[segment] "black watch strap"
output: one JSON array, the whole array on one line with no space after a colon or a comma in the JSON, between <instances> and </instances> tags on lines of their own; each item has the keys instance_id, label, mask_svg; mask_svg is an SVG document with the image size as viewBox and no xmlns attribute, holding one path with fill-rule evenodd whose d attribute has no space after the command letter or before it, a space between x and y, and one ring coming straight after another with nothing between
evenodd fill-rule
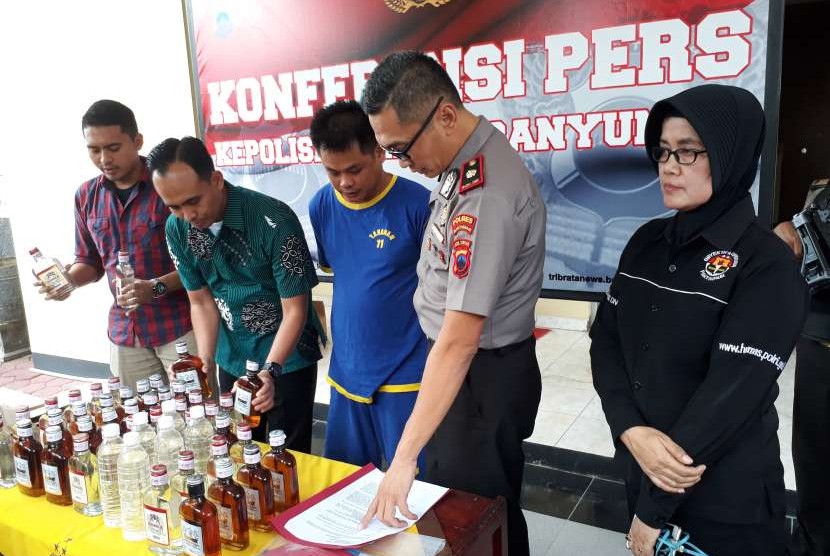
<instances>
[{"instance_id":1,"label":"black watch strap","mask_svg":"<svg viewBox=\"0 0 830 556\"><path fill-rule=\"evenodd\" d=\"M282 367L279 363L266 361L264 366L264 370L267 370L272 378L275 379L282 375Z\"/></svg>"}]
</instances>

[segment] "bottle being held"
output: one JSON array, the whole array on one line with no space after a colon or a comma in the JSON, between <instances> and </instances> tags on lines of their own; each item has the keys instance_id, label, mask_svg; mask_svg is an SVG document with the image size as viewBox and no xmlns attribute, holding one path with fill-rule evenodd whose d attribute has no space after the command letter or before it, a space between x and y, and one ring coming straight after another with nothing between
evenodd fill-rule
<instances>
[{"instance_id":1,"label":"bottle being held","mask_svg":"<svg viewBox=\"0 0 830 556\"><path fill-rule=\"evenodd\" d=\"M225 547L232 550L243 550L249 546L249 525L245 490L233 480L234 466L231 460L227 457L220 457L215 462L217 477L215 482L208 488L208 498L217 506L221 543Z\"/></svg>"},{"instance_id":2,"label":"bottle being held","mask_svg":"<svg viewBox=\"0 0 830 556\"><path fill-rule=\"evenodd\" d=\"M69 461L69 476L71 495L74 511L86 516L96 516L102 514L99 479L97 465L97 460L94 455L90 453L89 437L87 433L79 433L73 437L74 443L74 454Z\"/></svg>"},{"instance_id":3,"label":"bottle being held","mask_svg":"<svg viewBox=\"0 0 830 556\"><path fill-rule=\"evenodd\" d=\"M150 551L157 554L173 555L182 553L181 525L178 508L181 502L181 497L175 490L170 488L167 469L164 465L159 464L151 466L151 488L145 493L144 502L144 510L145 532Z\"/></svg>"},{"instance_id":4,"label":"bottle being held","mask_svg":"<svg viewBox=\"0 0 830 556\"><path fill-rule=\"evenodd\" d=\"M269 443L272 449L262 457L262 466L270 471L271 475L275 504L275 512L280 513L298 504L299 500L299 485L296 458L285 448L286 434L281 430L274 430L269 432Z\"/></svg>"},{"instance_id":5,"label":"bottle being held","mask_svg":"<svg viewBox=\"0 0 830 556\"><path fill-rule=\"evenodd\" d=\"M7 488L12 488L16 485L15 470L13 451L13 442L12 437L4 428L4 423L2 413L0 413L0 487Z\"/></svg>"},{"instance_id":6,"label":"bottle being held","mask_svg":"<svg viewBox=\"0 0 830 556\"><path fill-rule=\"evenodd\" d=\"M192 450L181 450L178 455L178 472L172 478L170 482L173 489L180 493L182 497L187 497L187 478L196 475L194 468L195 464L194 454Z\"/></svg>"},{"instance_id":7,"label":"bottle being held","mask_svg":"<svg viewBox=\"0 0 830 556\"><path fill-rule=\"evenodd\" d=\"M19 490L27 496L38 497L45 494L41 465L42 449L40 444L34 439L31 421L18 421L16 425L18 438L13 447L13 452L16 478Z\"/></svg>"},{"instance_id":8,"label":"bottle being held","mask_svg":"<svg viewBox=\"0 0 830 556\"><path fill-rule=\"evenodd\" d=\"M33 266L32 271L36 279L46 287L50 289L51 293L54 297L58 297L69 294L75 287L65 268L57 259L44 257L38 248L34 247L28 252L33 258Z\"/></svg>"},{"instance_id":9,"label":"bottle being held","mask_svg":"<svg viewBox=\"0 0 830 556\"><path fill-rule=\"evenodd\" d=\"M145 536L143 504L145 493L150 488L149 466L149 459L141 444L139 433L134 430L124 435L124 447L117 459L118 485L121 507L121 517L122 535L125 540L132 541L144 540Z\"/></svg>"},{"instance_id":10,"label":"bottle being held","mask_svg":"<svg viewBox=\"0 0 830 556\"><path fill-rule=\"evenodd\" d=\"M202 372L203 362L199 357L189 353L187 343L185 342L176 342L176 350L179 357L171 366L171 370L174 378L183 381L185 385L185 390L189 391L197 388L201 390L206 399L212 397L213 393L209 385L206 374Z\"/></svg>"},{"instance_id":11,"label":"bottle being held","mask_svg":"<svg viewBox=\"0 0 830 556\"><path fill-rule=\"evenodd\" d=\"M128 251L118 251L118 262L116 266L116 297L122 296L122 292L135 282L135 274L130 262L130 256ZM130 303L120 306L126 310L130 310L136 307L136 303Z\"/></svg>"},{"instance_id":12,"label":"bottle being held","mask_svg":"<svg viewBox=\"0 0 830 556\"><path fill-rule=\"evenodd\" d=\"M210 446L212 437L215 432L212 426L204 416L204 407L200 405L195 405L190 408L190 420L185 431L185 443L188 448L193 451L195 458L195 469L197 474L204 475L207 470L207 463L210 457Z\"/></svg>"},{"instance_id":13,"label":"bottle being held","mask_svg":"<svg viewBox=\"0 0 830 556\"><path fill-rule=\"evenodd\" d=\"M247 445L244 451L244 465L237 471L237 482L245 489L246 502L250 528L259 531L267 532L272 531L270 520L275 515L273 489L270 472L261 466L261 453L259 447L255 445Z\"/></svg>"},{"instance_id":14,"label":"bottle being held","mask_svg":"<svg viewBox=\"0 0 830 556\"><path fill-rule=\"evenodd\" d=\"M159 420L157 437L156 438L156 456L158 463L163 465L172 472L178 469L178 460L179 452L184 449L184 443L182 435L175 428L173 418L169 415L163 415Z\"/></svg>"},{"instance_id":15,"label":"bottle being held","mask_svg":"<svg viewBox=\"0 0 830 556\"><path fill-rule=\"evenodd\" d=\"M102 432L103 440L98 452L100 494L104 523L108 527L121 527L121 506L118 479L118 458L123 447L123 442L120 436L120 429L117 423L109 423L104 425Z\"/></svg>"},{"instance_id":16,"label":"bottle being held","mask_svg":"<svg viewBox=\"0 0 830 556\"><path fill-rule=\"evenodd\" d=\"M189 478L187 482L188 496L180 505L180 512L184 553L190 556L221 556L221 541L219 531L218 512L216 506L210 501L206 499L203 479L199 474Z\"/></svg>"},{"instance_id":17,"label":"bottle being held","mask_svg":"<svg viewBox=\"0 0 830 556\"><path fill-rule=\"evenodd\" d=\"M258 363L248 360L246 363L246 373L245 377L239 379L236 383L236 392L234 408L239 415L239 422L244 422L249 424L251 428L257 428L261 420L261 414L253 406L253 400L256 396L257 392L264 386L258 375L259 367Z\"/></svg>"}]
</instances>

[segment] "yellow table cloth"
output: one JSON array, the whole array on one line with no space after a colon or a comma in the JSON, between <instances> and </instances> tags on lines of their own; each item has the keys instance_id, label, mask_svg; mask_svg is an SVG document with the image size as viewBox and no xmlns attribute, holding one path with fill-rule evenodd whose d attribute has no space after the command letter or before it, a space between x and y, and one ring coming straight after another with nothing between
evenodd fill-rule
<instances>
[{"instance_id":1,"label":"yellow table cloth","mask_svg":"<svg viewBox=\"0 0 830 556\"><path fill-rule=\"evenodd\" d=\"M22 495L16 487L12 489L0 489L0 552L4 556L77 556L92 555L125 556L150 554L147 541L124 541L120 528L109 528L104 526L102 516L88 517L75 512L72 506L58 506L47 502L45 496L34 498ZM305 500L332 484L346 477L359 468L355 466L299 452L292 452L297 460L301 499ZM263 533L250 530L250 546L244 551L222 550L226 554L255 555L275 541L276 533Z\"/></svg>"}]
</instances>

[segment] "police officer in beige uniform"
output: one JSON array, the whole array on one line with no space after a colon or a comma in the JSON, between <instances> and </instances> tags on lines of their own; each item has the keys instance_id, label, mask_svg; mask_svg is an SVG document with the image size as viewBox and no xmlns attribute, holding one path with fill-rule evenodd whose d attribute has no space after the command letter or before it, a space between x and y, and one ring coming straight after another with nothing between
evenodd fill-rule
<instances>
[{"instance_id":1,"label":"police officer in beige uniform","mask_svg":"<svg viewBox=\"0 0 830 556\"><path fill-rule=\"evenodd\" d=\"M511 556L528 554L527 528L519 506L524 460L522 441L532 433L541 393L541 381L533 336L535 304L541 289L545 251L546 210L535 181L507 139L486 120L466 111L450 78L435 60L417 52L398 52L387 57L374 71L364 90L362 102L381 146L409 169L440 180L430 198L431 215L426 230L418 267L419 285L413 301L421 324L431 343L421 390L392 462L363 523L376 516L387 524L400 524L394 514L396 506L405 516L412 518L405 501L416 472L416 456L426 446L426 481L490 497L503 496L508 500L508 543Z\"/></svg>"}]
</instances>

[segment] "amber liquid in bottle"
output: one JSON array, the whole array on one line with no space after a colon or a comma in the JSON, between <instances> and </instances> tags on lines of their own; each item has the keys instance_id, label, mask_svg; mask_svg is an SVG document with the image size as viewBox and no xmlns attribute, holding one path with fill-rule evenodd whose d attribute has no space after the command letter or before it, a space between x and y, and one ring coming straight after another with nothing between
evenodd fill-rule
<instances>
[{"instance_id":1,"label":"amber liquid in bottle","mask_svg":"<svg viewBox=\"0 0 830 556\"><path fill-rule=\"evenodd\" d=\"M17 426L18 437L13 447L13 452L16 476L19 490L26 495L34 497L41 496L45 494L41 465L42 448L40 444L34 439L31 422L27 421L18 421Z\"/></svg>"},{"instance_id":2,"label":"amber liquid in bottle","mask_svg":"<svg viewBox=\"0 0 830 556\"><path fill-rule=\"evenodd\" d=\"M275 513L280 513L298 504L299 500L299 485L296 458L284 448L286 436L282 430L274 430L269 433L269 442L272 449L262 457L262 466L271 473L272 484L274 495Z\"/></svg>"},{"instance_id":3,"label":"amber liquid in bottle","mask_svg":"<svg viewBox=\"0 0 830 556\"><path fill-rule=\"evenodd\" d=\"M236 384L236 393L234 407L235 412L240 416L241 421L249 424L252 429L258 427L261 421L261 414L253 406L253 401L263 384L261 380L258 376L258 364L251 361L246 361L246 376L238 380Z\"/></svg>"},{"instance_id":4,"label":"amber liquid in bottle","mask_svg":"<svg viewBox=\"0 0 830 556\"><path fill-rule=\"evenodd\" d=\"M227 457L222 457L215 461L217 480L210 487L208 491L208 497L218 508L220 534L222 545L231 550L242 550L248 547L249 541L249 529L245 490L233 480L233 462Z\"/></svg>"},{"instance_id":5,"label":"amber liquid in bottle","mask_svg":"<svg viewBox=\"0 0 830 556\"><path fill-rule=\"evenodd\" d=\"M201 359L197 356L189 354L187 344L183 342L176 343L176 350L179 357L171 366L174 378L184 381L188 391L192 389L198 388L202 391L204 398L211 398L213 393L209 386L206 374L202 371L203 363Z\"/></svg>"},{"instance_id":6,"label":"amber liquid in bottle","mask_svg":"<svg viewBox=\"0 0 830 556\"><path fill-rule=\"evenodd\" d=\"M245 463L237 473L237 482L244 488L250 528L258 531L269 532L273 531L270 521L274 514L274 498L270 472L260 465L261 456L259 447L255 445L245 446L244 459Z\"/></svg>"},{"instance_id":7,"label":"amber liquid in bottle","mask_svg":"<svg viewBox=\"0 0 830 556\"><path fill-rule=\"evenodd\" d=\"M64 432L60 426L49 426L47 430L48 445L46 450L42 452L42 467L44 486L47 501L54 504L65 506L72 505L71 490L69 479L69 459L64 452L63 437Z\"/></svg>"},{"instance_id":8,"label":"amber liquid in bottle","mask_svg":"<svg viewBox=\"0 0 830 556\"><path fill-rule=\"evenodd\" d=\"M190 556L221 556L221 541L219 531L219 521L217 507L204 497L204 484L201 476L195 475L187 479L188 498L181 503L179 513L180 511L183 552Z\"/></svg>"}]
</instances>

